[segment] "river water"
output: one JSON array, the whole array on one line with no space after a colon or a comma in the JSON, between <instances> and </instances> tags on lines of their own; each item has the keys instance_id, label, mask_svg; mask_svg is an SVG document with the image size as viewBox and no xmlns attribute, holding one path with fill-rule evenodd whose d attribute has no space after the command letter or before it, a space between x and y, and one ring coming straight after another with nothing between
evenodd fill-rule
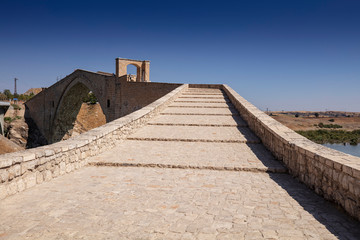
<instances>
[{"instance_id":1,"label":"river water","mask_svg":"<svg viewBox=\"0 0 360 240\"><path fill-rule=\"evenodd\" d=\"M356 156L360 157L360 144L356 145L352 145L348 144L344 145L345 144L333 144L325 143L327 144L322 144L322 145L339 151Z\"/></svg>"}]
</instances>

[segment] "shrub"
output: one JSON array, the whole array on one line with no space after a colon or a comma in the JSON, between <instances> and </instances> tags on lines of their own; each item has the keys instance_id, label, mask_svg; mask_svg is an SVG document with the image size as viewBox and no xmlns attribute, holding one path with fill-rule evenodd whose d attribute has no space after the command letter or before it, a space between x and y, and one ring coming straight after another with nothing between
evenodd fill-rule
<instances>
[{"instance_id":1,"label":"shrub","mask_svg":"<svg viewBox=\"0 0 360 240\"><path fill-rule=\"evenodd\" d=\"M297 114L296 112L295 117L298 118L299 116L298 112Z\"/></svg>"},{"instance_id":2,"label":"shrub","mask_svg":"<svg viewBox=\"0 0 360 240\"><path fill-rule=\"evenodd\" d=\"M321 128L342 128L342 126L337 124L326 124L320 123L317 125Z\"/></svg>"},{"instance_id":3,"label":"shrub","mask_svg":"<svg viewBox=\"0 0 360 240\"><path fill-rule=\"evenodd\" d=\"M5 117L4 120L6 122L11 123L13 119L10 117Z\"/></svg>"},{"instance_id":4,"label":"shrub","mask_svg":"<svg viewBox=\"0 0 360 240\"><path fill-rule=\"evenodd\" d=\"M336 120L332 119L329 119L330 122L334 122Z\"/></svg>"},{"instance_id":5,"label":"shrub","mask_svg":"<svg viewBox=\"0 0 360 240\"><path fill-rule=\"evenodd\" d=\"M96 104L98 101L95 95L91 92L88 93L88 94L83 100L84 103L92 104Z\"/></svg>"},{"instance_id":6,"label":"shrub","mask_svg":"<svg viewBox=\"0 0 360 240\"><path fill-rule=\"evenodd\" d=\"M14 109L15 110L21 110L21 107L20 106L16 104L12 104L12 106Z\"/></svg>"},{"instance_id":7,"label":"shrub","mask_svg":"<svg viewBox=\"0 0 360 240\"><path fill-rule=\"evenodd\" d=\"M354 145L360 142L360 130L349 131L339 130L325 130L321 129L321 130L299 131L296 132L298 133L312 141L322 144L323 143L349 143L353 145Z\"/></svg>"}]
</instances>

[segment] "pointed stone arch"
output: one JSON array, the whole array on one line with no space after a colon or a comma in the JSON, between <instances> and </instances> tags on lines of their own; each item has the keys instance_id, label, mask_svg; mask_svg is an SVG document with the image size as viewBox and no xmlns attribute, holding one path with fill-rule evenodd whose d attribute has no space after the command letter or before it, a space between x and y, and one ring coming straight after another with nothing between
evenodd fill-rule
<instances>
[{"instance_id":1,"label":"pointed stone arch","mask_svg":"<svg viewBox=\"0 0 360 240\"><path fill-rule=\"evenodd\" d=\"M108 100L102 98L103 95L101 89L97 88L93 85L91 81L84 76L78 76L71 81L62 93L59 99L58 103L52 103L53 106L56 107L52 121L51 126L51 130L50 143L58 142L63 139L65 135L71 135L74 124L83 102L83 98L87 96L90 91L94 93L97 98L102 110L105 115L105 118L107 118L105 112L108 104Z\"/></svg>"}]
</instances>

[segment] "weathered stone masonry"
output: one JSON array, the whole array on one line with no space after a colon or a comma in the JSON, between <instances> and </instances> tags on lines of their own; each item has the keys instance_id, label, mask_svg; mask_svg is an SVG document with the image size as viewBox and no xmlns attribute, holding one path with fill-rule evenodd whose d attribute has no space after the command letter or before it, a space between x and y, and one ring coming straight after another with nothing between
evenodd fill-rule
<instances>
[{"instance_id":1,"label":"weathered stone masonry","mask_svg":"<svg viewBox=\"0 0 360 240\"><path fill-rule=\"evenodd\" d=\"M46 146L13 153L0 155L0 199L4 198L22 191L44 181L48 181L59 176L73 171L87 164L87 157L96 155L114 146L119 143L136 129L144 125L150 119L161 111L175 99L187 85L182 85L166 95L147 106L126 116L67 140Z\"/></svg>"},{"instance_id":2,"label":"weathered stone masonry","mask_svg":"<svg viewBox=\"0 0 360 240\"><path fill-rule=\"evenodd\" d=\"M283 161L288 168L290 173L308 186L327 199L337 203L341 206L351 215L360 220L360 158L323 147L308 140L268 116L243 98L227 85L208 85L204 84L196 87L211 88L219 88L226 92L230 100L255 134L260 138L262 142L279 160ZM65 141L42 147L10 154L0 155L0 198L14 194L43 181L47 181L53 178L71 171L87 164L86 157L98 154L120 142L135 129L143 125L175 99L182 91L187 89L187 84L177 88L153 103L124 117L115 120L105 125ZM128 92L127 101L132 101L132 105L137 103L138 99L130 99L132 94L136 94L136 85L131 85L134 89ZM147 90L137 92L142 96ZM157 85L151 85L154 93ZM136 109L129 109L125 111L131 111Z\"/></svg>"},{"instance_id":3,"label":"weathered stone masonry","mask_svg":"<svg viewBox=\"0 0 360 240\"><path fill-rule=\"evenodd\" d=\"M222 88L229 97L231 101L252 130L262 141L265 146L273 153L276 158L284 162L291 174L297 178L323 197L340 205L352 216L360 220L360 158L327 148L313 142L300 135L278 122L261 111L242 97L228 86L223 84Z\"/></svg>"},{"instance_id":4,"label":"weathered stone masonry","mask_svg":"<svg viewBox=\"0 0 360 240\"><path fill-rule=\"evenodd\" d=\"M179 84L145 82L127 82L127 75L119 77L109 74L97 73L81 70L76 70L71 74L40 93L26 103L26 116L32 118L41 132L50 144L61 140L67 130L71 129L81 106L82 100L91 90L94 93L98 100L108 123L116 119L141 108L153 102L181 85Z\"/></svg>"}]
</instances>

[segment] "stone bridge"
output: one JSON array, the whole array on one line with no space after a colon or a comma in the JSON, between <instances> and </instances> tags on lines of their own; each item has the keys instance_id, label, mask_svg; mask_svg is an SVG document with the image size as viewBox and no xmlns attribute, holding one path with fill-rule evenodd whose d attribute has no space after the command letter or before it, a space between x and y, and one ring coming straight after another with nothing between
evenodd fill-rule
<instances>
[{"instance_id":1,"label":"stone bridge","mask_svg":"<svg viewBox=\"0 0 360 240\"><path fill-rule=\"evenodd\" d=\"M227 85L185 85L179 85L169 92L159 90L160 98L130 114L113 120L102 126L72 138L46 146L0 156L0 231L0 238L7 239L360 239L360 159L316 144L297 134L265 114L244 99ZM77 71L70 79L85 73L106 80L105 75ZM149 83L139 82L140 89Z\"/></svg>"},{"instance_id":2,"label":"stone bridge","mask_svg":"<svg viewBox=\"0 0 360 240\"><path fill-rule=\"evenodd\" d=\"M71 131L84 98L90 91L96 96L106 118L107 123L141 108L149 104L179 86L179 84L157 83L153 83L149 81L149 61L144 61L116 58L116 75L102 72L91 72L83 70L76 70L71 74L38 94L30 100L26 102L26 117L31 118L35 123L37 127L50 144L62 140L65 134ZM137 66L137 81L130 83L126 72L126 67L131 64Z\"/></svg>"}]
</instances>

